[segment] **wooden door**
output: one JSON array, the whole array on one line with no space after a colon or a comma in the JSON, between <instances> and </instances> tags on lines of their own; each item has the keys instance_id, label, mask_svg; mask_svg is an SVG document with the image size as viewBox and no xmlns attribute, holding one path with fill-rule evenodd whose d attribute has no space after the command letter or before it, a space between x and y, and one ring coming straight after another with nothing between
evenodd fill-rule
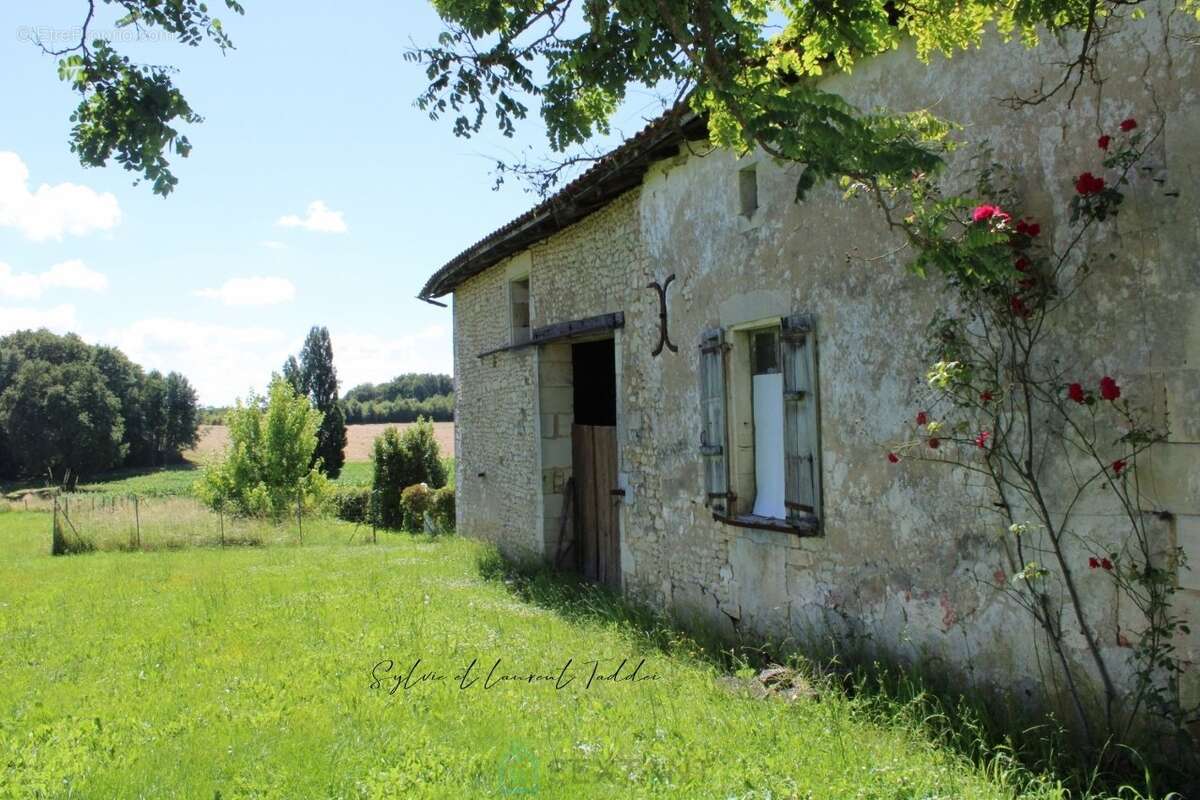
<instances>
[{"instance_id":1,"label":"wooden door","mask_svg":"<svg viewBox=\"0 0 1200 800\"><path fill-rule=\"evenodd\" d=\"M617 461L616 428L611 426L574 425L572 431L573 465L576 500L576 538L579 569L587 579L620 588L620 564L618 510L619 497L613 493L617 488Z\"/></svg>"}]
</instances>

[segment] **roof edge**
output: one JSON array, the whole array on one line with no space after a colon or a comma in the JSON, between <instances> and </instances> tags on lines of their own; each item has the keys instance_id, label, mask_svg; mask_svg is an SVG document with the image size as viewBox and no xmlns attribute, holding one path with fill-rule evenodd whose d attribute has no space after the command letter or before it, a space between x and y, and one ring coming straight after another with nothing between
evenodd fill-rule
<instances>
[{"instance_id":1,"label":"roof edge","mask_svg":"<svg viewBox=\"0 0 1200 800\"><path fill-rule=\"evenodd\" d=\"M707 121L684 105L679 105L657 118L632 137L603 156L583 174L539 204L469 247L432 274L417 297L426 301L448 294L468 279L599 210L621 195L640 184L645 173L653 162L672 155L669 150L688 140L707 137Z\"/></svg>"}]
</instances>

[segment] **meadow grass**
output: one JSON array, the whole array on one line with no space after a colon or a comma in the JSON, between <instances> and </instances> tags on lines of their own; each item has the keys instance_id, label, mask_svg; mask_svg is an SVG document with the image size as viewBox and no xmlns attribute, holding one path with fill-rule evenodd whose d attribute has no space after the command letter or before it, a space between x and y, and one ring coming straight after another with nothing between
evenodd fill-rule
<instances>
[{"instance_id":1,"label":"meadow grass","mask_svg":"<svg viewBox=\"0 0 1200 800\"><path fill-rule=\"evenodd\" d=\"M600 590L550 587L537 595L505 573L485 545L463 539L381 534L378 545L345 543L343 524L315 523L305 545L49 556L46 514L8 510L0 518L0 798L358 798L461 797L934 798L1064 797L1061 787L1018 770L988 771L933 740L920 725L887 718L839 691L791 702L759 699L727 685L728 676L694 644ZM623 677L645 658L638 674L653 681L589 681L595 661L602 677L624 660ZM495 680L495 676L557 675L567 686L541 680ZM390 690L419 658L411 685ZM473 682L464 689L459 677L474 659ZM500 660L492 682L485 675Z\"/></svg>"},{"instance_id":2,"label":"meadow grass","mask_svg":"<svg viewBox=\"0 0 1200 800\"><path fill-rule=\"evenodd\" d=\"M125 495L77 493L58 497L58 522L61 551L72 553L120 550L155 550L246 545L258 546L301 543L307 538L315 542L335 542L338 536L347 541L371 534L368 528L307 516L299 520L292 515L276 520L215 513L195 498L182 496L134 497ZM42 497L24 505L39 510L53 510L54 499ZM45 517L48 532L52 530L52 514Z\"/></svg>"},{"instance_id":3,"label":"meadow grass","mask_svg":"<svg viewBox=\"0 0 1200 800\"><path fill-rule=\"evenodd\" d=\"M201 474L198 465L186 461L180 464L165 467L128 469L114 471L80 483L76 488L78 492L117 494L136 494L149 497L162 497L188 495ZM34 479L0 484L0 495L27 489L37 489L46 485L44 480Z\"/></svg>"},{"instance_id":4,"label":"meadow grass","mask_svg":"<svg viewBox=\"0 0 1200 800\"><path fill-rule=\"evenodd\" d=\"M344 463L341 473L335 483L350 486L371 486L373 479L373 463L369 461L356 461ZM454 486L455 478L455 460L454 456L442 457L442 462L446 470L447 476L447 485Z\"/></svg>"}]
</instances>

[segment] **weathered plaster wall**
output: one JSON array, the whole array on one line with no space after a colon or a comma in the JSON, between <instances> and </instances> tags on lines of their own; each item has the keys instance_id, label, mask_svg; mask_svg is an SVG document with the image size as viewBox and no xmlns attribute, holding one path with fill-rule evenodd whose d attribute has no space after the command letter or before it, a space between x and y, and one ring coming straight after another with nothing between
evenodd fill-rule
<instances>
[{"instance_id":1,"label":"weathered plaster wall","mask_svg":"<svg viewBox=\"0 0 1200 800\"><path fill-rule=\"evenodd\" d=\"M1034 692L1042 680L1035 665L1045 654L1030 622L996 591L995 517L970 502L965 477L917 465L891 468L882 457L887 443L903 433L920 395L924 323L945 299L937 281L910 276L875 208L865 201L845 200L834 187L819 188L801 205L793 202L797 171L757 156L760 209L750 221L738 217L737 171L749 163L730 154L683 148L679 157L657 164L640 189L530 250L534 326L620 310L627 320L618 342L621 470L627 493L622 511L622 566L625 589L651 602L725 626L804 641L830 633L852 637L897 656L938 660L972 677ZM1109 125L1131 113L1148 122L1157 104L1167 125L1151 157L1155 168L1134 186L1115 226L1092 250L1120 254L1100 261L1076 316L1061 333L1082 381L1109 374L1171 419L1172 439L1142 474L1152 500L1177 516L1157 529L1164 544L1181 543L1200 569L1200 199L1200 73L1195 52L1166 41L1162 19L1153 14L1109 43L1108 81L1102 94L1084 89L1069 109L1064 97L1016 112L993 100L1034 88L1040 71L1051 82L1064 51L1050 44L1032 52L998 43L926 69L905 52L882 57L829 84L865 106L934 110L965 124L970 141L990 140L997 158L1021 170L1028 206L1058 246L1066 244L1070 177L1098 165L1098 119ZM825 536L813 540L715 523L703 504L697 348L703 329L794 311L816 314L819 346ZM537 449L516 409L498 412L497 396L532 403L529 356L506 355L480 364L474 353L499 344L493 295L498 266L456 292L456 355L460 394L460 508L465 530L521 543L535 540L529 513L518 513L539 473L526 462ZM1118 649L1123 618L1109 580L1085 573L1086 604L1100 613L1104 647ZM669 327L680 352L649 356L659 333L657 299L645 284L673 273ZM1104 498L1092 498L1080 517L1099 534L1118 529L1120 518ZM505 506L473 476L486 460L521 499ZM1200 623L1200 571L1184 575L1181 608ZM1195 635L1180 644L1196 660L1200 646Z\"/></svg>"}]
</instances>

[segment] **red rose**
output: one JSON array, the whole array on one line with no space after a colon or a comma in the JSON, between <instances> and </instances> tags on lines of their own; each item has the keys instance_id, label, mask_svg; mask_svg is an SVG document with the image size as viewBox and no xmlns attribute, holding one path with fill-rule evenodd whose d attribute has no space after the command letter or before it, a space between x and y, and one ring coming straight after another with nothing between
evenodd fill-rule
<instances>
[{"instance_id":1,"label":"red rose","mask_svg":"<svg viewBox=\"0 0 1200 800\"><path fill-rule=\"evenodd\" d=\"M984 222L990 219L998 213L1002 213L998 207L990 204L983 204L976 207L972 212L972 221L976 223Z\"/></svg>"},{"instance_id":2,"label":"red rose","mask_svg":"<svg viewBox=\"0 0 1200 800\"><path fill-rule=\"evenodd\" d=\"M1096 569L1100 567L1100 560L1095 557L1090 557L1088 561L1088 566L1092 569Z\"/></svg>"},{"instance_id":3,"label":"red rose","mask_svg":"<svg viewBox=\"0 0 1200 800\"><path fill-rule=\"evenodd\" d=\"M1123 459L1116 459L1112 464L1112 468L1115 475L1119 476L1126 467L1128 463Z\"/></svg>"},{"instance_id":4,"label":"red rose","mask_svg":"<svg viewBox=\"0 0 1200 800\"><path fill-rule=\"evenodd\" d=\"M1029 259L1025 257L1021 257L1016 261L1014 265L1017 271L1026 272L1032 264Z\"/></svg>"},{"instance_id":5,"label":"red rose","mask_svg":"<svg viewBox=\"0 0 1200 800\"><path fill-rule=\"evenodd\" d=\"M1013 295L1010 299L1010 308L1013 314L1022 318L1030 316L1031 312L1026 305L1023 299L1018 295Z\"/></svg>"},{"instance_id":6,"label":"red rose","mask_svg":"<svg viewBox=\"0 0 1200 800\"><path fill-rule=\"evenodd\" d=\"M987 447L987 442L991 434L987 431L981 431L978 435L975 440L976 445L980 448L983 449Z\"/></svg>"},{"instance_id":7,"label":"red rose","mask_svg":"<svg viewBox=\"0 0 1200 800\"><path fill-rule=\"evenodd\" d=\"M1086 402L1085 394L1082 385L1079 383L1073 383L1069 385L1067 394L1069 399L1077 403L1082 404Z\"/></svg>"},{"instance_id":8,"label":"red rose","mask_svg":"<svg viewBox=\"0 0 1200 800\"><path fill-rule=\"evenodd\" d=\"M1100 564L1103 569L1107 571L1111 571L1114 567L1113 562L1106 558L1101 558Z\"/></svg>"},{"instance_id":9,"label":"red rose","mask_svg":"<svg viewBox=\"0 0 1200 800\"><path fill-rule=\"evenodd\" d=\"M1022 219L1017 222L1015 228L1017 233L1033 238L1040 234L1040 225L1034 222Z\"/></svg>"},{"instance_id":10,"label":"red rose","mask_svg":"<svg viewBox=\"0 0 1200 800\"><path fill-rule=\"evenodd\" d=\"M940 440L935 437L929 438L927 443L930 449L938 449L940 445Z\"/></svg>"},{"instance_id":11,"label":"red rose","mask_svg":"<svg viewBox=\"0 0 1200 800\"><path fill-rule=\"evenodd\" d=\"M1122 121L1119 127L1122 132L1128 132L1138 128L1138 123L1134 118L1130 117Z\"/></svg>"},{"instance_id":12,"label":"red rose","mask_svg":"<svg viewBox=\"0 0 1200 800\"><path fill-rule=\"evenodd\" d=\"M1029 289L1033 288L1036 284L1036 279L1031 277L1032 278L1024 278L1017 282L1019 286L1024 289Z\"/></svg>"},{"instance_id":13,"label":"red rose","mask_svg":"<svg viewBox=\"0 0 1200 800\"><path fill-rule=\"evenodd\" d=\"M887 455L887 459L890 463L894 464L899 462L899 456L894 452L889 452Z\"/></svg>"},{"instance_id":14,"label":"red rose","mask_svg":"<svg viewBox=\"0 0 1200 800\"><path fill-rule=\"evenodd\" d=\"M986 390L981 393L979 398L981 403L988 403L992 401L993 397L991 392Z\"/></svg>"},{"instance_id":15,"label":"red rose","mask_svg":"<svg viewBox=\"0 0 1200 800\"><path fill-rule=\"evenodd\" d=\"M1121 392L1120 388L1114 379L1109 376L1104 376L1100 382L1100 392L1102 399L1110 401L1114 401L1121 396Z\"/></svg>"},{"instance_id":16,"label":"red rose","mask_svg":"<svg viewBox=\"0 0 1200 800\"><path fill-rule=\"evenodd\" d=\"M1007 223L1011 221L1011 216L1007 213L997 209L992 219L998 223Z\"/></svg>"},{"instance_id":17,"label":"red rose","mask_svg":"<svg viewBox=\"0 0 1200 800\"><path fill-rule=\"evenodd\" d=\"M1111 139L1109 135L1105 134L1105 135L1100 136L1097 142L1099 148L1103 150L1107 150L1109 146Z\"/></svg>"},{"instance_id":18,"label":"red rose","mask_svg":"<svg viewBox=\"0 0 1200 800\"><path fill-rule=\"evenodd\" d=\"M926 411L919 411L916 416L916 424L919 426L925 426L928 421L928 416Z\"/></svg>"},{"instance_id":19,"label":"red rose","mask_svg":"<svg viewBox=\"0 0 1200 800\"><path fill-rule=\"evenodd\" d=\"M1075 186L1077 193L1082 196L1086 196L1100 193L1105 189L1105 183L1104 178L1095 176L1089 172L1085 172L1078 177L1076 181Z\"/></svg>"}]
</instances>

